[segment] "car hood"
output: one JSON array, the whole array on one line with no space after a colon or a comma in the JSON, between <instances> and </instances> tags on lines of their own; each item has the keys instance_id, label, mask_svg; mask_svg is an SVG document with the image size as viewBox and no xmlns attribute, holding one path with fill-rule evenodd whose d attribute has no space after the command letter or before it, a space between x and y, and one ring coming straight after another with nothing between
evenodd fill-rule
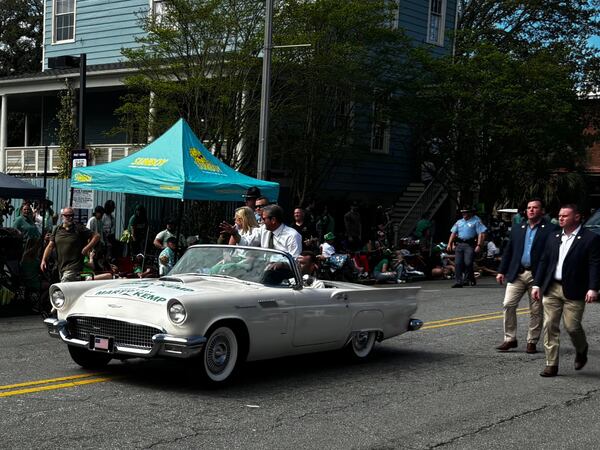
<instances>
[{"instance_id":1,"label":"car hood","mask_svg":"<svg viewBox=\"0 0 600 450\"><path fill-rule=\"evenodd\" d=\"M167 316L167 306L170 299L176 298L188 301L201 300L216 295L232 292L242 292L242 289L260 289L261 285L255 285L237 280L207 277L187 276L176 280L172 279L133 280L109 282L88 290L77 299L69 304L59 312L59 318L75 315L90 316L108 318L156 326L165 330L174 329Z\"/></svg>"},{"instance_id":2,"label":"car hood","mask_svg":"<svg viewBox=\"0 0 600 450\"><path fill-rule=\"evenodd\" d=\"M183 296L207 295L233 291L238 291L242 288L246 289L251 288L256 289L260 287L234 279L207 278L192 276L177 278L169 278L146 280L136 280L112 284L105 284L97 288L90 289L84 294L84 298L103 298L120 299L150 303L164 303L173 298L179 298Z\"/></svg>"}]
</instances>

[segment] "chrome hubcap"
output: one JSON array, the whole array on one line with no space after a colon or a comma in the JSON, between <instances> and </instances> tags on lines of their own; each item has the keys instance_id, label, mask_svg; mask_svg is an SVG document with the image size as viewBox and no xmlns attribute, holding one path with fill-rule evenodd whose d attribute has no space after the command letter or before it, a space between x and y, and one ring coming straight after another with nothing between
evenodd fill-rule
<instances>
[{"instance_id":1,"label":"chrome hubcap","mask_svg":"<svg viewBox=\"0 0 600 450\"><path fill-rule=\"evenodd\" d=\"M358 350L360 350L364 349L367 345L369 338L369 333L367 332L361 332L356 334L353 340L354 347Z\"/></svg>"},{"instance_id":2,"label":"chrome hubcap","mask_svg":"<svg viewBox=\"0 0 600 450\"><path fill-rule=\"evenodd\" d=\"M206 361L208 369L213 373L220 373L226 368L230 357L230 347L229 342L224 336L220 335L214 337L209 344L207 351L207 356Z\"/></svg>"}]
</instances>

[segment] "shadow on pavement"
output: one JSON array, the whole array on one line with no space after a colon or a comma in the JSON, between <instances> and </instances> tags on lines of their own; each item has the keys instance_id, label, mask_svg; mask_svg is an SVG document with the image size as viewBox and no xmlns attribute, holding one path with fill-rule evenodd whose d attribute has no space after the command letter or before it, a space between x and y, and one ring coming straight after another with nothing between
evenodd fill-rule
<instances>
[{"instance_id":1,"label":"shadow on pavement","mask_svg":"<svg viewBox=\"0 0 600 450\"><path fill-rule=\"evenodd\" d=\"M236 380L225 388L228 393L241 394L249 389L262 388L301 388L314 385L315 376L324 384L353 381L360 382L362 377L366 383L370 378L388 375L396 377L429 364L433 361L439 362L457 358L457 355L377 346L368 361L356 362L351 361L340 352L325 352L246 363L243 367ZM224 392L222 388L215 390L201 381L199 370L193 366L199 362L172 360L151 360L133 359L122 362L112 362L107 368L108 374L124 377L118 382L165 390L195 392L206 394L213 392Z\"/></svg>"}]
</instances>

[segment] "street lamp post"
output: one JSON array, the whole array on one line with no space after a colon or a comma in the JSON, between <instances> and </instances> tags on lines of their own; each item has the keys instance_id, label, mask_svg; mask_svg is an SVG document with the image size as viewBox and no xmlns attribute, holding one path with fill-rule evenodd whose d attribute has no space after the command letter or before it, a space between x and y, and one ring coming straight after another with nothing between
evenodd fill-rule
<instances>
[{"instance_id":1,"label":"street lamp post","mask_svg":"<svg viewBox=\"0 0 600 450\"><path fill-rule=\"evenodd\" d=\"M79 118L78 122L79 134L79 149L81 150L85 149L85 105L86 83L86 76L87 58L85 53L80 55L79 60L80 75L79 92Z\"/></svg>"},{"instance_id":2,"label":"street lamp post","mask_svg":"<svg viewBox=\"0 0 600 450\"><path fill-rule=\"evenodd\" d=\"M257 164L257 179L266 180L267 169L268 131L269 129L269 111L271 71L271 55L273 49L280 48L311 47L311 44L280 45L276 46L272 46L273 0L266 0L265 11L265 32L263 52L262 84L259 132L259 140Z\"/></svg>"},{"instance_id":3,"label":"street lamp post","mask_svg":"<svg viewBox=\"0 0 600 450\"><path fill-rule=\"evenodd\" d=\"M76 153L72 148L71 155L71 169L72 171L73 160L76 154L79 156L85 152L85 103L87 55L84 53L78 57L70 56L64 56L48 58L48 67L55 69L74 68L79 67L80 71L79 76L79 96L78 119L78 142L79 148ZM73 203L73 188L71 188L69 204L71 207Z\"/></svg>"},{"instance_id":4,"label":"street lamp post","mask_svg":"<svg viewBox=\"0 0 600 450\"><path fill-rule=\"evenodd\" d=\"M262 180L266 179L267 154L269 115L270 87L270 74L272 43L272 26L273 0L266 0L265 11L265 31L263 53L262 84L261 95L261 106L260 115L259 136L258 157L257 164L257 178Z\"/></svg>"}]
</instances>

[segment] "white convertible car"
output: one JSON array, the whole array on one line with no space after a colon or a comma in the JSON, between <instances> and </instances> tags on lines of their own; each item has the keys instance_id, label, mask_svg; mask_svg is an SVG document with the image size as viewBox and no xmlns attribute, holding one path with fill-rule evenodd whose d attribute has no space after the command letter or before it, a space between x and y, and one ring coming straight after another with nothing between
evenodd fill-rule
<instances>
[{"instance_id":1,"label":"white convertible car","mask_svg":"<svg viewBox=\"0 0 600 450\"><path fill-rule=\"evenodd\" d=\"M372 350L374 343L421 327L422 321L412 318L417 308L417 287L376 288L346 283L325 281L325 288L305 287L297 264L287 253L262 248L203 245L189 248L168 276L159 279L92 281L53 284L50 289L51 301L58 317L45 319L49 333L65 342L74 361L85 368L100 368L113 359L165 357L198 358L204 376L209 382L220 383L230 379L242 362L345 348L355 358L366 358Z\"/></svg>"}]
</instances>

